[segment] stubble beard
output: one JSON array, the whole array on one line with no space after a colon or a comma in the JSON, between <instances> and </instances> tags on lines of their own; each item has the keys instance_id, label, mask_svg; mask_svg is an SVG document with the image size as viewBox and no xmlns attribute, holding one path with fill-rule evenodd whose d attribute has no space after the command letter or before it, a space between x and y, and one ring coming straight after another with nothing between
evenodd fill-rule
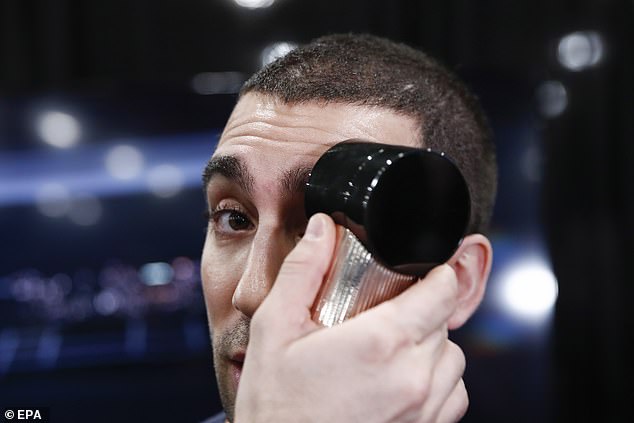
<instances>
[{"instance_id":1,"label":"stubble beard","mask_svg":"<svg viewBox=\"0 0 634 423\"><path fill-rule=\"evenodd\" d=\"M213 350L214 366L220 398L228 422L233 422L235 415L235 405L237 392L234 388L234 384L231 373L228 368L229 364L228 361L231 354L238 350L245 350L248 344L250 319L243 315L234 326L220 334L212 335L213 343Z\"/></svg>"}]
</instances>

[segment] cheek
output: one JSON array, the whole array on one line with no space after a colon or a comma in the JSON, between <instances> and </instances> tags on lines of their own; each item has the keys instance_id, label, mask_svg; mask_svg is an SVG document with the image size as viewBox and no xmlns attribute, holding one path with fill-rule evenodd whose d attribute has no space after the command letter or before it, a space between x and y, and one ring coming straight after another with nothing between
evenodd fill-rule
<instances>
[{"instance_id":1,"label":"cheek","mask_svg":"<svg viewBox=\"0 0 634 423\"><path fill-rule=\"evenodd\" d=\"M228 252L218 248L213 248L209 240L207 240L204 247L201 262L201 271L202 285L209 322L213 330L222 327L224 321L228 319L232 314L236 312L232 305L232 298L238 282L242 273L241 263L245 262L241 258L242 255L240 251Z\"/></svg>"}]
</instances>

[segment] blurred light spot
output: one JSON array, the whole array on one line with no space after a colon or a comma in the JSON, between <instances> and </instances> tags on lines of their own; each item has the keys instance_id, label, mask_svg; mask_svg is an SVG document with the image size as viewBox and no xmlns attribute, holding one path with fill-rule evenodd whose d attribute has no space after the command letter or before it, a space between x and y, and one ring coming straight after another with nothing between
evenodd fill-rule
<instances>
[{"instance_id":1,"label":"blurred light spot","mask_svg":"<svg viewBox=\"0 0 634 423\"><path fill-rule=\"evenodd\" d=\"M148 172L147 181L150 191L157 196L163 198L168 198L177 195L183 188L185 184L185 180L183 172L176 166L167 164L163 164L153 168Z\"/></svg>"},{"instance_id":2,"label":"blurred light spot","mask_svg":"<svg viewBox=\"0 0 634 423\"><path fill-rule=\"evenodd\" d=\"M80 226L90 226L96 224L102 214L102 207L100 202L96 197L89 195L84 195L73 200L72 206L68 214L69 219Z\"/></svg>"},{"instance_id":3,"label":"blurred light spot","mask_svg":"<svg viewBox=\"0 0 634 423\"><path fill-rule=\"evenodd\" d=\"M168 284L172 280L173 274L173 270L169 264L164 262L156 262L143 265L140 269L139 275L144 284L151 286L156 286Z\"/></svg>"},{"instance_id":4,"label":"blurred light spot","mask_svg":"<svg viewBox=\"0 0 634 423\"><path fill-rule=\"evenodd\" d=\"M512 316L529 323L538 323L548 317L554 306L558 293L558 285L555 277L548 265L543 260L532 259L511 265L501 277L498 293L498 299L500 306Z\"/></svg>"},{"instance_id":5,"label":"blurred light spot","mask_svg":"<svg viewBox=\"0 0 634 423\"><path fill-rule=\"evenodd\" d=\"M542 175L542 158L541 153L538 147L534 145L527 148L522 156L521 161L521 169L524 176L528 181L533 182L540 182Z\"/></svg>"},{"instance_id":6,"label":"blurred light spot","mask_svg":"<svg viewBox=\"0 0 634 423\"><path fill-rule=\"evenodd\" d=\"M69 148L77 144L80 136L80 127L78 122L73 116L62 112L53 111L43 113L39 118L37 124L37 130L41 138L49 145L59 148Z\"/></svg>"},{"instance_id":7,"label":"blurred light spot","mask_svg":"<svg viewBox=\"0 0 634 423\"><path fill-rule=\"evenodd\" d=\"M22 277L15 280L12 285L11 290L14 297L17 301L24 302L32 301L37 295L38 280L34 278L30 277Z\"/></svg>"},{"instance_id":8,"label":"blurred light spot","mask_svg":"<svg viewBox=\"0 0 634 423\"><path fill-rule=\"evenodd\" d=\"M57 284L51 281L49 281L44 287L44 296L43 301L49 305L58 305L62 304L64 297L64 293L62 288Z\"/></svg>"},{"instance_id":9,"label":"blurred light spot","mask_svg":"<svg viewBox=\"0 0 634 423\"><path fill-rule=\"evenodd\" d=\"M61 217L67 214L71 207L71 202L69 190L64 185L57 183L45 183L37 190L35 195L36 207L43 215L50 217Z\"/></svg>"},{"instance_id":10,"label":"blurred light spot","mask_svg":"<svg viewBox=\"0 0 634 423\"><path fill-rule=\"evenodd\" d=\"M179 257L174 259L172 264L174 271L174 275L176 279L181 280L187 280L193 277L196 269L193 262L191 259L184 257Z\"/></svg>"},{"instance_id":11,"label":"blurred light spot","mask_svg":"<svg viewBox=\"0 0 634 423\"><path fill-rule=\"evenodd\" d=\"M194 76L191 83L192 89L197 93L202 95L219 94L231 94L238 93L245 79L244 74L239 72L204 72Z\"/></svg>"},{"instance_id":12,"label":"blurred light spot","mask_svg":"<svg viewBox=\"0 0 634 423\"><path fill-rule=\"evenodd\" d=\"M96 312L102 315L106 316L111 315L119 309L120 303L119 299L111 290L105 290L101 292L94 298L93 303Z\"/></svg>"},{"instance_id":13,"label":"blurred light spot","mask_svg":"<svg viewBox=\"0 0 634 423\"><path fill-rule=\"evenodd\" d=\"M265 47L261 54L261 62L263 67L267 65L277 59L285 55L297 47L296 43L286 42L277 42Z\"/></svg>"},{"instance_id":14,"label":"blurred light spot","mask_svg":"<svg viewBox=\"0 0 634 423\"><path fill-rule=\"evenodd\" d=\"M537 99L537 106L540 113L547 118L553 118L561 114L566 108L568 104L568 97L566 87L559 81L552 80L554 81L545 81L538 87L536 95Z\"/></svg>"},{"instance_id":15,"label":"blurred light spot","mask_svg":"<svg viewBox=\"0 0 634 423\"><path fill-rule=\"evenodd\" d=\"M127 145L121 145L113 147L106 155L105 162L106 168L110 175L117 179L126 180L132 179L138 176L143 169L144 161L142 153L137 148Z\"/></svg>"},{"instance_id":16,"label":"blurred light spot","mask_svg":"<svg viewBox=\"0 0 634 423\"><path fill-rule=\"evenodd\" d=\"M601 36L596 31L583 31L571 33L563 37L558 44L557 57L562 66L573 71L580 71L596 65L600 62L603 56L604 48Z\"/></svg>"},{"instance_id":17,"label":"blurred light spot","mask_svg":"<svg viewBox=\"0 0 634 423\"><path fill-rule=\"evenodd\" d=\"M234 0L235 3L240 6L243 7L251 9L261 8L265 8L271 6L274 2L276 0Z\"/></svg>"}]
</instances>

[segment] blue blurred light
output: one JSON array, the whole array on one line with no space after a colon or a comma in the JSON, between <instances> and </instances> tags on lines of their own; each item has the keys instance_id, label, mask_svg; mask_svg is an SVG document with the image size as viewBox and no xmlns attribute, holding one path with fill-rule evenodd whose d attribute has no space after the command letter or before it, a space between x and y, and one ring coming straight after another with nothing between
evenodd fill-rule
<instances>
[{"instance_id":1,"label":"blue blurred light","mask_svg":"<svg viewBox=\"0 0 634 423\"><path fill-rule=\"evenodd\" d=\"M67 113L56 111L48 111L41 114L37 121L37 129L38 133L44 142L54 147L64 149L72 147L76 145L79 139L81 133L80 126L76 118Z\"/></svg>"},{"instance_id":2,"label":"blue blurred light","mask_svg":"<svg viewBox=\"0 0 634 423\"><path fill-rule=\"evenodd\" d=\"M568 105L568 93L566 88L560 81L553 80L549 81L544 81L538 88L536 93L538 110L544 117L553 118L562 114Z\"/></svg>"},{"instance_id":3,"label":"blue blurred light","mask_svg":"<svg viewBox=\"0 0 634 423\"><path fill-rule=\"evenodd\" d=\"M0 331L0 376L7 373L16 355L20 341L17 330L10 328L5 328Z\"/></svg>"},{"instance_id":4,"label":"blue blurred light","mask_svg":"<svg viewBox=\"0 0 634 423\"><path fill-rule=\"evenodd\" d=\"M143 320L134 319L127 321L125 336L125 349L128 354L135 357L140 357L146 352L147 346L147 325Z\"/></svg>"},{"instance_id":5,"label":"blue blurred light","mask_svg":"<svg viewBox=\"0 0 634 423\"><path fill-rule=\"evenodd\" d=\"M155 138L148 140L139 139L134 145L143 156L145 166L135 178L124 180L113 178L103 165L104 158L111 149L109 145L82 146L57 155L43 150L31 151L5 152L0 157L0 207L17 205L44 204L47 215L66 215L72 205L65 203L73 198L69 193L81 193L98 197L135 194L149 192L148 181L151 170L158 166L169 165L178 169L182 175L182 189L200 187L202 170L216 145L218 133L206 133L186 136Z\"/></svg>"},{"instance_id":6,"label":"blue blurred light","mask_svg":"<svg viewBox=\"0 0 634 423\"><path fill-rule=\"evenodd\" d=\"M182 171L176 166L169 164L162 164L149 169L147 176L147 183L150 191L158 197L163 198L170 198L178 194L183 189L184 183L184 176Z\"/></svg>"},{"instance_id":7,"label":"blue blurred light","mask_svg":"<svg viewBox=\"0 0 634 423\"><path fill-rule=\"evenodd\" d=\"M501 274L495 294L500 308L505 311L511 317L532 325L540 324L546 320L551 314L558 295L558 286L556 278L546 260L534 257L526 257L517 261L509 263Z\"/></svg>"},{"instance_id":8,"label":"blue blurred light","mask_svg":"<svg viewBox=\"0 0 634 423\"><path fill-rule=\"evenodd\" d=\"M142 153L136 147L129 145L118 145L111 148L105 155L105 166L109 174L114 178L122 180L128 180L136 178L142 172L144 165L144 158Z\"/></svg>"},{"instance_id":9,"label":"blue blurred light","mask_svg":"<svg viewBox=\"0 0 634 423\"><path fill-rule=\"evenodd\" d=\"M49 328L44 331L41 336L37 347L36 354L37 360L42 367L47 368L53 367L56 363L59 356L62 340L62 336L54 329Z\"/></svg>"},{"instance_id":10,"label":"blue blurred light","mask_svg":"<svg viewBox=\"0 0 634 423\"><path fill-rule=\"evenodd\" d=\"M246 8L251 9L264 8L269 7L273 4L275 0L234 0L235 3L240 6Z\"/></svg>"},{"instance_id":11,"label":"blue blurred light","mask_svg":"<svg viewBox=\"0 0 634 423\"><path fill-rule=\"evenodd\" d=\"M601 36L595 31L578 31L562 37L558 44L557 57L561 65L572 71L581 71L597 65L602 60L604 53L604 44Z\"/></svg>"},{"instance_id":12,"label":"blue blurred light","mask_svg":"<svg viewBox=\"0 0 634 423\"><path fill-rule=\"evenodd\" d=\"M37 190L35 194L35 202L38 210L44 215L50 217L61 217L67 214L71 207L71 198L69 190L62 184L55 182L45 182Z\"/></svg>"},{"instance_id":13,"label":"blue blurred light","mask_svg":"<svg viewBox=\"0 0 634 423\"><path fill-rule=\"evenodd\" d=\"M107 316L117 312L120 306L121 300L113 290L107 289L97 294L93 300L93 305L96 312L102 315Z\"/></svg>"},{"instance_id":14,"label":"blue blurred light","mask_svg":"<svg viewBox=\"0 0 634 423\"><path fill-rule=\"evenodd\" d=\"M171 282L174 274L172 267L168 263L160 262L153 263L144 264L140 269L139 275L144 284L150 286L154 286L165 285Z\"/></svg>"}]
</instances>

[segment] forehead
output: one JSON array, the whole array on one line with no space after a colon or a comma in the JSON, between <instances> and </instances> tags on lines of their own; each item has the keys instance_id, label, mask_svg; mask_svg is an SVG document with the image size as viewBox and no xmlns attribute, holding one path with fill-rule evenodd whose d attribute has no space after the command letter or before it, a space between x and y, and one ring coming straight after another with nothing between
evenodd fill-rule
<instances>
[{"instance_id":1,"label":"forehead","mask_svg":"<svg viewBox=\"0 0 634 423\"><path fill-rule=\"evenodd\" d=\"M315 102L296 104L286 104L273 97L250 92L241 98L234 109L222 134L214 156L223 155L236 156L248 162L257 162L263 165L290 166L297 162L314 162L330 146L347 139L356 138L368 141L411 146L419 146L419 126L414 119L385 108L336 103L322 104Z\"/></svg>"}]
</instances>

